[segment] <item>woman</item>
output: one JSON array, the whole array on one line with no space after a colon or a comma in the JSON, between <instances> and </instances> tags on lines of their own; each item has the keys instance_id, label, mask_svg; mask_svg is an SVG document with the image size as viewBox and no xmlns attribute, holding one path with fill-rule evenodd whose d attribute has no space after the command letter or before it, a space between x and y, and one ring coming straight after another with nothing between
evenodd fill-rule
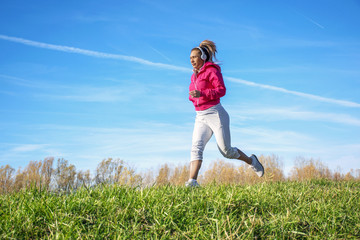
<instances>
[{"instance_id":1,"label":"woman","mask_svg":"<svg viewBox=\"0 0 360 240\"><path fill-rule=\"evenodd\" d=\"M226 91L220 67L212 61L216 58L217 51L215 43L206 39L197 47L191 49L190 61L193 67L193 72L189 89L189 100L193 102L196 112L196 116L193 134L190 167L190 175L189 179L186 183L186 187L199 186L197 182L198 173L202 164L203 156L203 151L210 138L214 134L220 151L224 157L232 159L239 159L249 164L259 177L264 176L264 168L255 155L248 156L237 148L231 146L229 123L229 115L220 103L220 98L224 96Z\"/></svg>"}]
</instances>

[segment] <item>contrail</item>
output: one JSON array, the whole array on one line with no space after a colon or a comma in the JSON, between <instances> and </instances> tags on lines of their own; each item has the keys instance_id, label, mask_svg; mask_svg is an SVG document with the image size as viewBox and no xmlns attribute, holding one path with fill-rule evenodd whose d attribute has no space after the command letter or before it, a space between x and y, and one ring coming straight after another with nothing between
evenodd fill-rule
<instances>
[{"instance_id":1,"label":"contrail","mask_svg":"<svg viewBox=\"0 0 360 240\"><path fill-rule=\"evenodd\" d=\"M271 90L281 92L298 96L306 98L323 102L331 103L348 107L360 107L360 104L355 102L335 99L323 97L311 94L296 91L288 90L284 88L269 85L256 83L254 82L248 81L241 79L229 77L225 77L223 78L236 83L239 83L250 86L262 88Z\"/></svg>"},{"instance_id":2,"label":"contrail","mask_svg":"<svg viewBox=\"0 0 360 240\"><path fill-rule=\"evenodd\" d=\"M0 39L6 40L19 43L36 47L60 51L65 52L81 54L99 58L103 58L116 59L127 61L139 63L145 65L153 66L161 68L169 69L179 71L187 72L191 72L191 69L183 67L176 66L168 64L158 63L153 62L143 59L131 56L122 55L116 54L112 54L95 51L65 46L50 44L29 40L21 38L7 36L5 35L0 35Z\"/></svg>"},{"instance_id":3,"label":"contrail","mask_svg":"<svg viewBox=\"0 0 360 240\"><path fill-rule=\"evenodd\" d=\"M312 19L308 17L294 9L295 12L299 15L300 15L312 23L319 27L323 29L325 29L325 27L320 24Z\"/></svg>"},{"instance_id":4,"label":"contrail","mask_svg":"<svg viewBox=\"0 0 360 240\"><path fill-rule=\"evenodd\" d=\"M324 26L323 26L310 18L302 14L301 15L309 21L316 25L317 26L323 29L324 29Z\"/></svg>"},{"instance_id":5,"label":"contrail","mask_svg":"<svg viewBox=\"0 0 360 240\"><path fill-rule=\"evenodd\" d=\"M136 57L116 54L112 54L89 50L65 46L44 43L25 39L3 35L0 34L0 39L19 43L40 48L55 50L64 52L75 53L94 57L101 58L105 58L116 59L133 62L145 65L151 66L178 71L185 72L189 72L193 71L189 68L181 67L169 64L157 63ZM306 93L296 91L288 90L284 88L269 85L261 84L236 78L228 77L223 77L230 81L250 86L262 88L285 93L294 95L318 101L325 102L348 107L360 107L359 103L343 100L328 98Z\"/></svg>"},{"instance_id":6,"label":"contrail","mask_svg":"<svg viewBox=\"0 0 360 240\"><path fill-rule=\"evenodd\" d=\"M325 28L320 24L309 18L307 19L310 21L314 24L323 29Z\"/></svg>"},{"instance_id":7,"label":"contrail","mask_svg":"<svg viewBox=\"0 0 360 240\"><path fill-rule=\"evenodd\" d=\"M149 47L164 58L168 61L171 62L171 59L170 59L158 50L150 46Z\"/></svg>"}]
</instances>

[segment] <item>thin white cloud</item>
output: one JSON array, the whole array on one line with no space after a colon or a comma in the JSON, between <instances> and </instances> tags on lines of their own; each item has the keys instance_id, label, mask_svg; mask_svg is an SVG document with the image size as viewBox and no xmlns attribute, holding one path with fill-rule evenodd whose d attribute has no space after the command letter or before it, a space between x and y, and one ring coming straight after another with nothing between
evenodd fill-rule
<instances>
[{"instance_id":1,"label":"thin white cloud","mask_svg":"<svg viewBox=\"0 0 360 240\"><path fill-rule=\"evenodd\" d=\"M50 44L14 37L4 35L0 35L0 39L19 43L36 47L54 50L60 51L80 54L94 57L103 58L117 59L126 61L135 62L140 64L178 71L187 72L191 72L191 69L177 66L169 64L157 63L153 62L143 59L135 57L116 54L112 54L100 52L71 47L58 45ZM229 77L225 77L227 80L238 83L247 85L285 93L294 95L313 100L344 106L349 107L360 107L360 104L355 102L343 100L328 98L306 93L295 91L290 90L274 86L262 84L257 83L236 78Z\"/></svg>"},{"instance_id":2,"label":"thin white cloud","mask_svg":"<svg viewBox=\"0 0 360 240\"><path fill-rule=\"evenodd\" d=\"M21 144L23 145L19 145L11 149L11 151L16 152L29 152L38 150L42 149L47 145L45 144Z\"/></svg>"},{"instance_id":3,"label":"thin white cloud","mask_svg":"<svg viewBox=\"0 0 360 240\"><path fill-rule=\"evenodd\" d=\"M359 126L360 128L360 119L352 117L352 116L346 114L330 113L313 112L305 111L286 111L286 109L284 109L285 111L278 109L280 111L276 111L271 114L277 114L281 113L289 118L292 119L310 120L323 121L339 123L348 125Z\"/></svg>"},{"instance_id":4,"label":"thin white cloud","mask_svg":"<svg viewBox=\"0 0 360 240\"><path fill-rule=\"evenodd\" d=\"M16 93L14 92L8 91L4 91L0 90L0 94L14 96L16 96Z\"/></svg>"},{"instance_id":5,"label":"thin white cloud","mask_svg":"<svg viewBox=\"0 0 360 240\"><path fill-rule=\"evenodd\" d=\"M32 88L38 90L30 94L37 98L52 100L65 100L81 102L124 102L128 101L134 97L134 96L142 94L145 91L143 87L139 86L134 83L128 83L128 85L132 84L134 86L132 91L126 91L126 89L120 85L116 86L101 87L97 86L79 85L65 85L54 83L40 81L28 80L16 77L5 75L0 74L0 79L7 79L5 80L15 85L28 88Z\"/></svg>"},{"instance_id":6,"label":"thin white cloud","mask_svg":"<svg viewBox=\"0 0 360 240\"><path fill-rule=\"evenodd\" d=\"M331 122L360 127L360 119L351 116L347 114L333 113L318 112L308 111L299 110L294 108L279 108L275 107L269 108L251 108L245 107L240 110L231 110L233 118L238 119L241 121L251 119L266 119L266 121L292 120L311 121ZM238 106L230 109L238 109Z\"/></svg>"},{"instance_id":7,"label":"thin white cloud","mask_svg":"<svg viewBox=\"0 0 360 240\"><path fill-rule=\"evenodd\" d=\"M68 87L68 93L38 93L34 94L35 98L36 97L57 100L65 100L81 102L119 102L128 101L131 97L124 89L116 87L96 87L83 86L79 87ZM135 95L132 92L131 95Z\"/></svg>"},{"instance_id":8,"label":"thin white cloud","mask_svg":"<svg viewBox=\"0 0 360 240\"><path fill-rule=\"evenodd\" d=\"M223 77L226 79L233 82L242 84L250 86L257 87L270 90L281 92L298 96L305 98L322 102L325 102L338 105L349 107L354 107L359 108L360 104L355 102L343 100L328 98L315 95L296 91L294 91L279 87L263 84L261 84L241 79L237 78L229 77Z\"/></svg>"},{"instance_id":9,"label":"thin white cloud","mask_svg":"<svg viewBox=\"0 0 360 240\"><path fill-rule=\"evenodd\" d=\"M309 145L316 140L313 136L310 136L306 134L290 130L277 130L268 128L260 127L240 127L232 126L232 139L234 139L234 143L238 139L240 139L240 142L244 142L243 139L246 139L246 143L255 146L259 146L263 147L266 146L271 147L275 146L280 147L286 147L286 150L289 146L294 147L298 147L300 148ZM299 143L300 142L303 144L299 145Z\"/></svg>"}]
</instances>

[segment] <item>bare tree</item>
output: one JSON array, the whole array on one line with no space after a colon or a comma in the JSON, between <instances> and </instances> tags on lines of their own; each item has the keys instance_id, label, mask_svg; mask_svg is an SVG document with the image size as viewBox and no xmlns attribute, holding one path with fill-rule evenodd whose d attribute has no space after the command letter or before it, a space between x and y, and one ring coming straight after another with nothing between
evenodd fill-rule
<instances>
[{"instance_id":1,"label":"bare tree","mask_svg":"<svg viewBox=\"0 0 360 240\"><path fill-rule=\"evenodd\" d=\"M11 191L13 186L14 181L13 178L13 174L15 170L11 167L9 165L5 165L5 166L0 167L0 193L7 193Z\"/></svg>"},{"instance_id":2,"label":"bare tree","mask_svg":"<svg viewBox=\"0 0 360 240\"><path fill-rule=\"evenodd\" d=\"M56 187L58 191L63 191L67 192L74 188L75 186L76 173L76 169L74 165L68 163L68 161L64 159L58 159L57 163L57 167L54 172L55 181L56 183Z\"/></svg>"},{"instance_id":3,"label":"bare tree","mask_svg":"<svg viewBox=\"0 0 360 240\"><path fill-rule=\"evenodd\" d=\"M45 190L49 190L50 188L51 178L54 171L53 167L53 163L54 159L53 157L48 157L50 158L45 158L42 163L41 172L41 179L42 185Z\"/></svg>"},{"instance_id":4,"label":"bare tree","mask_svg":"<svg viewBox=\"0 0 360 240\"><path fill-rule=\"evenodd\" d=\"M112 184L116 182L119 178L124 168L124 162L119 159L115 159L109 158L101 161L97 166L95 180L96 184L100 184L105 183Z\"/></svg>"},{"instance_id":5,"label":"bare tree","mask_svg":"<svg viewBox=\"0 0 360 240\"><path fill-rule=\"evenodd\" d=\"M90 175L90 170L85 170L87 171L79 171L77 174L76 181L76 185L75 183L76 188L83 186L86 188L90 187L92 182L91 173Z\"/></svg>"}]
</instances>

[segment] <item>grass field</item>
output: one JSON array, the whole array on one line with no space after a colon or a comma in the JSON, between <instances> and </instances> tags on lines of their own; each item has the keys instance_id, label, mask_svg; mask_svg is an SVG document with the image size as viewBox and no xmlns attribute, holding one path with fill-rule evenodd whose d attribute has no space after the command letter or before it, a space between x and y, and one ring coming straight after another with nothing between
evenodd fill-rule
<instances>
[{"instance_id":1,"label":"grass field","mask_svg":"<svg viewBox=\"0 0 360 240\"><path fill-rule=\"evenodd\" d=\"M61 195L49 192L41 192L36 189L22 192L0 195L0 239L7 239L129 239L283 239L301 238L330 239L360 239L360 182L346 181L313 180L309 182L285 182L265 183L249 186L230 185L212 186L190 189L183 187L156 187L140 189L118 186L104 186L88 190L83 188L73 193Z\"/></svg>"}]
</instances>

